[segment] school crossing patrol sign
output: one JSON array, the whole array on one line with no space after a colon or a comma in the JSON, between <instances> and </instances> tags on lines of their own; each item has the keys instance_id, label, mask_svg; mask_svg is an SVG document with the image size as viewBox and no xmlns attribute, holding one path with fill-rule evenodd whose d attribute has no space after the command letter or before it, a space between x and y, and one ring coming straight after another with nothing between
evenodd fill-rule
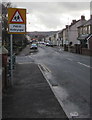
<instances>
[{"instance_id":1,"label":"school crossing patrol sign","mask_svg":"<svg viewBox=\"0 0 92 120\"><path fill-rule=\"evenodd\" d=\"M12 8L8 8L8 32L11 34L25 34L26 32L26 9Z\"/></svg>"}]
</instances>

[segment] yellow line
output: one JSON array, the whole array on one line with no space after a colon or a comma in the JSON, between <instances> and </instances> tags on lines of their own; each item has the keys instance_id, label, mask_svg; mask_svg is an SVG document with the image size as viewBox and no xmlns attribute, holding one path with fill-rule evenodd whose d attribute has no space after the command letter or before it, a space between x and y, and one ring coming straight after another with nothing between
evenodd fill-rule
<instances>
[{"instance_id":1,"label":"yellow line","mask_svg":"<svg viewBox=\"0 0 92 120\"><path fill-rule=\"evenodd\" d=\"M47 66L43 64L43 66L45 69L46 70L47 69L50 73L51 71Z\"/></svg>"}]
</instances>

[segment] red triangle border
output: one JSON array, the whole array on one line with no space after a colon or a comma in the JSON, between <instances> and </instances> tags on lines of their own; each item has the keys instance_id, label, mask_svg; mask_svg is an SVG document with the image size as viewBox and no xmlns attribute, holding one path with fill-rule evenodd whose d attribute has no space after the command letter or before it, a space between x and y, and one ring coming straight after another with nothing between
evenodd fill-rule
<instances>
[{"instance_id":1,"label":"red triangle border","mask_svg":"<svg viewBox=\"0 0 92 120\"><path fill-rule=\"evenodd\" d=\"M24 23L24 19L23 18L20 13L18 9L14 12L14 13L10 21L10 23ZM23 22L14 22L16 21L13 22L12 20L16 13L17 11L20 15L23 21Z\"/></svg>"}]
</instances>

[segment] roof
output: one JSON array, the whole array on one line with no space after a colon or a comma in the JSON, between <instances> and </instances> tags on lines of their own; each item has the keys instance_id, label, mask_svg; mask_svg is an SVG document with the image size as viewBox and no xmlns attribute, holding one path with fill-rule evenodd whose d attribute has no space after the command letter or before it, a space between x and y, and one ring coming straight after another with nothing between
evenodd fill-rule
<instances>
[{"instance_id":1,"label":"roof","mask_svg":"<svg viewBox=\"0 0 92 120\"><path fill-rule=\"evenodd\" d=\"M70 23L72 24L68 26L70 27L74 25L80 21L81 20L77 20L75 23Z\"/></svg>"},{"instance_id":2,"label":"roof","mask_svg":"<svg viewBox=\"0 0 92 120\"><path fill-rule=\"evenodd\" d=\"M92 34L90 34L90 36L86 39L89 40L92 36Z\"/></svg>"},{"instance_id":3,"label":"roof","mask_svg":"<svg viewBox=\"0 0 92 120\"><path fill-rule=\"evenodd\" d=\"M92 19L90 19L83 25L88 25L92 24Z\"/></svg>"},{"instance_id":4,"label":"roof","mask_svg":"<svg viewBox=\"0 0 92 120\"><path fill-rule=\"evenodd\" d=\"M84 40L88 38L89 36L89 34L83 34L81 35L76 39L80 40Z\"/></svg>"},{"instance_id":5,"label":"roof","mask_svg":"<svg viewBox=\"0 0 92 120\"><path fill-rule=\"evenodd\" d=\"M80 27L92 24L92 19L88 19L90 20L84 22L82 25L78 26L79 27Z\"/></svg>"}]
</instances>

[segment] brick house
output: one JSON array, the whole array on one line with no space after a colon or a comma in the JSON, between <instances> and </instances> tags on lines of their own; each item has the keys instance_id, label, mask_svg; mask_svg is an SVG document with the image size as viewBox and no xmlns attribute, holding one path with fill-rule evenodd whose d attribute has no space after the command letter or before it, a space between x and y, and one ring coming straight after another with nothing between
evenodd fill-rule
<instances>
[{"instance_id":1,"label":"brick house","mask_svg":"<svg viewBox=\"0 0 92 120\"><path fill-rule=\"evenodd\" d=\"M78 27L78 38L76 39L80 40L81 45L82 49L82 54L89 54L90 52L91 49L92 51L92 15L91 15L89 20L87 21L82 25Z\"/></svg>"},{"instance_id":2,"label":"brick house","mask_svg":"<svg viewBox=\"0 0 92 120\"><path fill-rule=\"evenodd\" d=\"M90 18L88 21L87 21L82 25L78 27L78 41L79 39L83 48L88 48L89 50L89 38L88 40L89 37L92 33L92 14Z\"/></svg>"},{"instance_id":3,"label":"brick house","mask_svg":"<svg viewBox=\"0 0 92 120\"><path fill-rule=\"evenodd\" d=\"M66 27L59 33L61 34L60 37L61 35L62 46L66 44L66 45L70 45L68 44L72 42L73 47L75 44L79 44L79 41L77 40L78 34L78 28L77 27L85 23L86 22L85 18L86 17L82 15L80 20L72 20L72 21L71 25L66 25Z\"/></svg>"},{"instance_id":4,"label":"brick house","mask_svg":"<svg viewBox=\"0 0 92 120\"><path fill-rule=\"evenodd\" d=\"M49 39L50 43L54 45L55 46L59 45L60 41L59 40L59 36L58 32L59 34L58 30L57 32L49 36Z\"/></svg>"},{"instance_id":5,"label":"brick house","mask_svg":"<svg viewBox=\"0 0 92 120\"><path fill-rule=\"evenodd\" d=\"M61 37L62 35L62 41L63 45L66 44L67 46L68 42L68 25L65 26L67 27L63 29L61 35L62 33Z\"/></svg>"},{"instance_id":6,"label":"brick house","mask_svg":"<svg viewBox=\"0 0 92 120\"><path fill-rule=\"evenodd\" d=\"M79 41L77 40L78 34L78 28L77 27L85 23L86 22L85 18L86 17L82 15L80 20L75 21L77 20L72 20L72 22L70 26L68 28L68 37L69 43L72 42L73 47L75 44L79 44Z\"/></svg>"}]
</instances>

